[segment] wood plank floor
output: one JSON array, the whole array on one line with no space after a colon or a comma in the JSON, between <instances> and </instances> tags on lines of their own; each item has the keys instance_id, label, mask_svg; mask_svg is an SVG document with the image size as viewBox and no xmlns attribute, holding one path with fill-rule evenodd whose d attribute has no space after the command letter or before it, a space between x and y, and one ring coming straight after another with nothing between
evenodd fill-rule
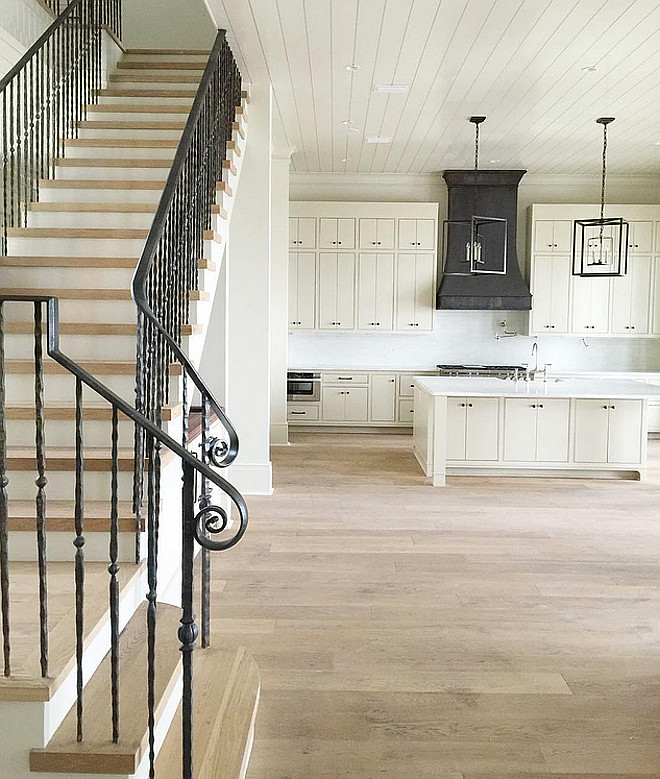
<instances>
[{"instance_id":1,"label":"wood plank floor","mask_svg":"<svg viewBox=\"0 0 660 779\"><path fill-rule=\"evenodd\" d=\"M264 680L249 779L475 779L585 777L606 779L660 776L660 442L651 442L650 453L655 462L645 483L575 480L452 478L445 490L427 487L412 456L408 436L296 434L292 446L273 450L275 496L250 499L252 526L237 548L214 556L214 645L241 643L255 656Z\"/></svg>"}]
</instances>

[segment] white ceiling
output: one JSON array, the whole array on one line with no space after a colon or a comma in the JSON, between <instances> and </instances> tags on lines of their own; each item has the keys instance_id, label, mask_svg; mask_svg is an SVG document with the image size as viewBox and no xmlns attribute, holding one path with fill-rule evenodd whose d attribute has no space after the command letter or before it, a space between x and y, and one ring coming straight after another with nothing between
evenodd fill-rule
<instances>
[{"instance_id":1,"label":"white ceiling","mask_svg":"<svg viewBox=\"0 0 660 779\"><path fill-rule=\"evenodd\" d=\"M273 85L278 142L294 147L293 170L300 172L401 173L414 174L473 166L473 127L466 121L471 114L488 115L482 129L481 166L485 168L524 168L534 173L596 173L600 167L602 131L594 119L609 114L618 120L610 127L609 168L613 173L638 174L660 173L660 0L207 0L219 23L225 23L247 80L268 76ZM373 93L373 84L410 84L410 91L402 96ZM368 135L392 136L390 145L368 145L363 139ZM349 119L360 132L347 133L341 122ZM351 74L344 67L354 62L361 70ZM585 66L596 66L595 72L582 72Z\"/></svg>"}]
</instances>

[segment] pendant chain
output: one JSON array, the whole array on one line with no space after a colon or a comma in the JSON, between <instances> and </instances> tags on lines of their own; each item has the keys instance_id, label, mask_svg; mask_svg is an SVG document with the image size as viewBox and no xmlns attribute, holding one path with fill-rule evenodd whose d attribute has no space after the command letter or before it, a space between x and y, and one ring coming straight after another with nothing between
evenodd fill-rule
<instances>
[{"instance_id":1,"label":"pendant chain","mask_svg":"<svg viewBox=\"0 0 660 779\"><path fill-rule=\"evenodd\" d=\"M605 199L606 179L607 145L607 124L603 124L603 145L602 168L601 204L600 214L600 218L602 221L604 217Z\"/></svg>"}]
</instances>

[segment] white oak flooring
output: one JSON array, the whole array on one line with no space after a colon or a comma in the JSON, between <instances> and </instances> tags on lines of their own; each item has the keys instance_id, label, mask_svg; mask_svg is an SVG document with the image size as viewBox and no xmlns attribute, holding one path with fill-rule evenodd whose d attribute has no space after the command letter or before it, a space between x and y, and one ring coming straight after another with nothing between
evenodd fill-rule
<instances>
[{"instance_id":1,"label":"white oak flooring","mask_svg":"<svg viewBox=\"0 0 660 779\"><path fill-rule=\"evenodd\" d=\"M650 455L657 461L645 483L578 480L451 478L446 489L427 487L411 453L408 436L296 434L292 446L273 449L275 495L250 499L251 527L237 548L214 556L214 645L241 643L256 658L264 682L248 779L502 779L506 777L618 779L660 775L660 442L651 442Z\"/></svg>"}]
</instances>

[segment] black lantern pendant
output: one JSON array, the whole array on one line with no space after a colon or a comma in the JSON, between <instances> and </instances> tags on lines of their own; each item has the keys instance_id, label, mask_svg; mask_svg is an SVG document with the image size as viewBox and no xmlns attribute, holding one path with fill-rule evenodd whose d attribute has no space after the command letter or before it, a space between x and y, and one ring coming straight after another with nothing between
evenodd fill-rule
<instances>
[{"instance_id":1,"label":"black lantern pendant","mask_svg":"<svg viewBox=\"0 0 660 779\"><path fill-rule=\"evenodd\" d=\"M491 274L505 275L507 271L507 220L503 218L482 216L478 215L478 198L479 150L480 125L487 119L483 116L472 116L469 120L475 127L474 188L473 216L468 219L443 220L443 261L444 275L466 276ZM461 262L465 267L464 271L447 271L447 258L450 247L454 257L457 245L460 249Z\"/></svg>"},{"instance_id":2,"label":"black lantern pendant","mask_svg":"<svg viewBox=\"0 0 660 779\"><path fill-rule=\"evenodd\" d=\"M585 277L612 276L623 276L627 271L629 223L621 218L604 218L607 163L607 129L609 124L614 121L614 117L604 117L596 120L603 128L603 146L600 218L574 220L573 255L572 274Z\"/></svg>"}]
</instances>

